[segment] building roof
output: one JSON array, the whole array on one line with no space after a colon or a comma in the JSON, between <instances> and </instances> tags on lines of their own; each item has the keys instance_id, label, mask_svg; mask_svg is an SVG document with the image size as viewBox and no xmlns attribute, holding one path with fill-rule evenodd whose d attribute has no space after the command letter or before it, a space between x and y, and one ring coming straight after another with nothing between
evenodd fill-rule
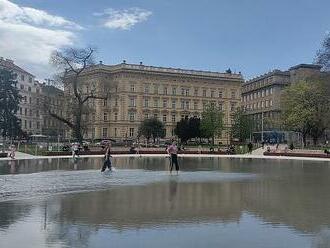
<instances>
[{"instance_id":1,"label":"building roof","mask_svg":"<svg viewBox=\"0 0 330 248\"><path fill-rule=\"evenodd\" d=\"M9 70L13 70L15 72L19 72L27 74L33 77L35 77L34 75L28 72L15 64L13 60L7 59L2 58L4 57L0 57L0 66L5 68Z\"/></svg>"},{"instance_id":2,"label":"building roof","mask_svg":"<svg viewBox=\"0 0 330 248\"><path fill-rule=\"evenodd\" d=\"M123 63L115 65L104 65L100 63L100 64L92 66L88 69L92 70L95 69L100 69L112 72L123 71L121 70L138 72L163 73L177 75L182 75L197 76L215 78L231 79L238 80L243 80L242 74L238 73L215 72L211 71L193 70L177 68L151 66L140 64L131 64Z\"/></svg>"},{"instance_id":3,"label":"building roof","mask_svg":"<svg viewBox=\"0 0 330 248\"><path fill-rule=\"evenodd\" d=\"M289 71L299 69L301 68L310 69L320 70L322 67L321 65L313 64L299 64L297 65L290 68L289 67Z\"/></svg>"}]
</instances>

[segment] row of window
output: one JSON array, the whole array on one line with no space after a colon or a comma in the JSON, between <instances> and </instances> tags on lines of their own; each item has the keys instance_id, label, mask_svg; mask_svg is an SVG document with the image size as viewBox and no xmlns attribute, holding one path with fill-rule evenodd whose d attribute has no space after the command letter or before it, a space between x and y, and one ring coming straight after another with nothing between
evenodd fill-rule
<instances>
[{"instance_id":1,"label":"row of window","mask_svg":"<svg viewBox=\"0 0 330 248\"><path fill-rule=\"evenodd\" d=\"M152 93L158 95L158 94L169 95L169 94L174 95L178 95L180 92L180 95L185 96L200 96L200 93L198 88L194 88L193 95L189 87L182 87L179 89L176 87L172 87L170 92L169 87L165 86L162 87L162 91L159 90L159 86L155 85L154 86L153 91L150 90L150 86L149 85L145 85L144 87L144 91L142 91L146 94L148 94ZM206 89L202 89L202 97L214 97L223 98L225 95L225 90L219 89L221 90ZM231 98L236 98L237 96L237 91L235 90L231 90ZM130 84L130 92L136 92L136 88L134 84Z\"/></svg>"},{"instance_id":2,"label":"row of window","mask_svg":"<svg viewBox=\"0 0 330 248\"><path fill-rule=\"evenodd\" d=\"M256 103L250 104L248 104L244 106L246 110L255 110L271 107L273 106L273 101L271 100L264 100L266 101L261 101Z\"/></svg>"},{"instance_id":3,"label":"row of window","mask_svg":"<svg viewBox=\"0 0 330 248\"><path fill-rule=\"evenodd\" d=\"M31 83L33 82L33 78L31 77L25 77L24 73L23 75L22 73L20 76L21 81L25 81L26 78L28 78L28 82Z\"/></svg>"},{"instance_id":4,"label":"row of window","mask_svg":"<svg viewBox=\"0 0 330 248\"><path fill-rule=\"evenodd\" d=\"M269 88L267 89L263 89L256 92L251 93L247 95L243 96L243 102L247 102L247 101L261 98L266 96L274 94L273 93L273 88Z\"/></svg>"},{"instance_id":5,"label":"row of window","mask_svg":"<svg viewBox=\"0 0 330 248\"><path fill-rule=\"evenodd\" d=\"M21 115L29 116L27 115L32 116L33 116L33 112L32 109L24 108L24 112L23 113L23 109L21 106L19 109L20 116ZM36 117L40 117L40 115L39 110L36 110Z\"/></svg>"},{"instance_id":6,"label":"row of window","mask_svg":"<svg viewBox=\"0 0 330 248\"><path fill-rule=\"evenodd\" d=\"M102 136L103 138L107 138L108 136L108 128L104 127L103 129L102 127ZM135 133L135 129L133 128L129 128L129 131L127 135L126 133L126 137L128 134L128 137L134 137ZM118 128L114 128L114 137L117 137L118 136L117 129ZM95 137L95 129L93 129L92 132L92 137Z\"/></svg>"},{"instance_id":7,"label":"row of window","mask_svg":"<svg viewBox=\"0 0 330 248\"><path fill-rule=\"evenodd\" d=\"M30 129L34 128L33 122L30 120L31 121L23 120L22 121L22 125L23 129L27 129L28 128ZM38 120L36 123L36 129L40 129L40 123Z\"/></svg>"}]
</instances>

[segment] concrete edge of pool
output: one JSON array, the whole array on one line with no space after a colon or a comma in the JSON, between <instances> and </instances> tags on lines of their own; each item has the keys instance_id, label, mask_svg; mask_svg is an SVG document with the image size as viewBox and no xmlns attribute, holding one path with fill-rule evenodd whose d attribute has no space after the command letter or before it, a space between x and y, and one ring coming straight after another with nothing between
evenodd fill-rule
<instances>
[{"instance_id":1,"label":"concrete edge of pool","mask_svg":"<svg viewBox=\"0 0 330 248\"><path fill-rule=\"evenodd\" d=\"M261 159L292 160L315 161L323 161L330 162L330 158L323 158L301 157L278 156L251 155L249 154L241 155L219 155L213 154L215 155L209 154L179 154L179 157L183 157L206 158L226 158L249 159ZM72 156L35 156L27 154L21 154L14 159L18 160L41 159L46 159L67 158L72 158ZM142 155L136 154L120 154L111 156L115 157L166 157L168 154L140 154ZM98 158L103 157L103 155L81 155L80 158ZM0 158L0 161L8 161L13 160L10 158Z\"/></svg>"}]
</instances>

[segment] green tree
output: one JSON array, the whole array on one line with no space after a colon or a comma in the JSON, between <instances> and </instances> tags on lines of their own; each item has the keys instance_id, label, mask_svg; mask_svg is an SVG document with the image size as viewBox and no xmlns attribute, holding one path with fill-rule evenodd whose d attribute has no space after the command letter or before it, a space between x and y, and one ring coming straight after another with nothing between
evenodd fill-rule
<instances>
[{"instance_id":1,"label":"green tree","mask_svg":"<svg viewBox=\"0 0 330 248\"><path fill-rule=\"evenodd\" d=\"M204 137L208 138L212 138L212 143L214 146L214 142L215 136L221 136L221 134L224 128L223 118L224 116L223 112L218 108L215 106L211 104L211 105L206 106L205 110L202 112L201 127L201 135Z\"/></svg>"},{"instance_id":2,"label":"green tree","mask_svg":"<svg viewBox=\"0 0 330 248\"><path fill-rule=\"evenodd\" d=\"M153 138L154 143L156 139L165 137L165 130L164 125L162 122L155 118L149 118L151 119L146 119L140 124L138 134L139 132L139 136L144 136L147 140L149 143L150 138Z\"/></svg>"},{"instance_id":3,"label":"green tree","mask_svg":"<svg viewBox=\"0 0 330 248\"><path fill-rule=\"evenodd\" d=\"M282 114L282 118L284 126L295 131L301 132L304 145L306 145L306 138L309 133L312 137L315 145L319 137L324 133L325 129L329 128L330 118L330 98L329 100L330 89L328 78L312 78L305 81L302 81L291 85L284 90L282 94L281 104L283 109Z\"/></svg>"},{"instance_id":4,"label":"green tree","mask_svg":"<svg viewBox=\"0 0 330 248\"><path fill-rule=\"evenodd\" d=\"M233 114L233 123L231 128L232 138L237 139L241 142L243 142L247 140L252 135L253 127L253 122L251 119L242 108L238 108Z\"/></svg>"},{"instance_id":5,"label":"green tree","mask_svg":"<svg viewBox=\"0 0 330 248\"><path fill-rule=\"evenodd\" d=\"M16 79L16 75L12 72L5 69L0 69L0 128L1 136L8 138L14 138L18 137L23 133L21 129L20 121L16 115L19 108L19 103L22 97L19 95L19 91L16 87L17 83Z\"/></svg>"},{"instance_id":6,"label":"green tree","mask_svg":"<svg viewBox=\"0 0 330 248\"><path fill-rule=\"evenodd\" d=\"M200 124L200 119L196 117L189 117L191 118L187 118L181 119L178 123L177 121L176 127L174 130L175 134L179 137L182 143L184 143L188 141L189 139L194 138L201 137Z\"/></svg>"}]
</instances>

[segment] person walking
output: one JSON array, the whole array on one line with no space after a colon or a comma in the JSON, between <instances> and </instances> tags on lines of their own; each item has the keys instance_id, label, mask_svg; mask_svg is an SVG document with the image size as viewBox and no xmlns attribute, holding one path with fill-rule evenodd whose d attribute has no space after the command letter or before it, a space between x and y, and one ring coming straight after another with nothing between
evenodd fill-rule
<instances>
[{"instance_id":1,"label":"person walking","mask_svg":"<svg viewBox=\"0 0 330 248\"><path fill-rule=\"evenodd\" d=\"M16 148L14 144L13 144L11 145L10 146L10 151L9 156L11 159L15 159L15 154Z\"/></svg>"},{"instance_id":2,"label":"person walking","mask_svg":"<svg viewBox=\"0 0 330 248\"><path fill-rule=\"evenodd\" d=\"M101 171L102 172L104 172L108 167L109 171L112 171L111 154L111 145L109 144L106 148L105 154L104 161Z\"/></svg>"},{"instance_id":3,"label":"person walking","mask_svg":"<svg viewBox=\"0 0 330 248\"><path fill-rule=\"evenodd\" d=\"M248 150L249 154L252 154L253 145L250 141L247 146L248 146Z\"/></svg>"},{"instance_id":4,"label":"person walking","mask_svg":"<svg viewBox=\"0 0 330 248\"><path fill-rule=\"evenodd\" d=\"M75 142L72 146L72 155L74 160L76 157L76 156L79 157L78 150L79 152L79 145L76 143Z\"/></svg>"},{"instance_id":5,"label":"person walking","mask_svg":"<svg viewBox=\"0 0 330 248\"><path fill-rule=\"evenodd\" d=\"M175 168L178 175L179 168L177 156L178 150L178 148L175 141L173 141L171 145L167 148L167 151L170 156L170 173L172 173L173 167L175 164Z\"/></svg>"}]
</instances>

